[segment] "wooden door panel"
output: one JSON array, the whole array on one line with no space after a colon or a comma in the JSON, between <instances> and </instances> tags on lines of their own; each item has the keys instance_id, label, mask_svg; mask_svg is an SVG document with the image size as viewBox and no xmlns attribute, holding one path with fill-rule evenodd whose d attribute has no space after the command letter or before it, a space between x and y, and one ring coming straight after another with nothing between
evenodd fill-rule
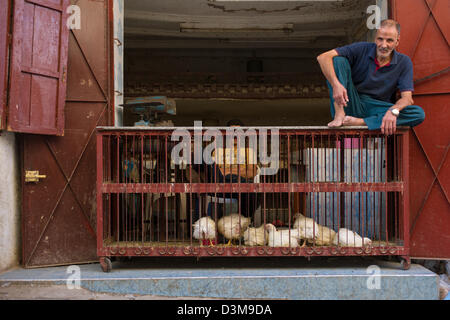
<instances>
[{"instance_id":1,"label":"wooden door panel","mask_svg":"<svg viewBox=\"0 0 450 320\"><path fill-rule=\"evenodd\" d=\"M411 57L414 67L415 90L413 98L416 104L421 106L425 110L426 118L423 123L412 129L412 137L410 141L410 212L411 256L419 258L444 259L450 259L450 203L449 199L450 191L450 161L448 156L450 145L450 128L447 123L450 116L450 67L449 24L450 6L448 0L413 0L407 1L391 0L393 17L402 25L399 51L407 54Z\"/></svg>"},{"instance_id":2,"label":"wooden door panel","mask_svg":"<svg viewBox=\"0 0 450 320\"><path fill-rule=\"evenodd\" d=\"M107 20L109 9L109 1L96 1L88 17L92 19L104 18L101 29L89 30L85 29L91 36L91 41L80 42L78 37L84 29L76 33L71 31L69 38L68 66L71 73L68 77L67 90L68 95L65 101L65 136L33 135L23 135L23 170L38 170L47 177L36 183L23 183L23 264L27 268L98 261L96 249L96 163L95 131L97 126L111 125L108 82L103 89L97 79L108 79L111 75L108 68L93 66L86 53L96 48L98 52L105 54L97 56L95 62L110 66L108 48L101 48L107 41L98 43L97 38L109 39L110 35ZM84 8L91 0L81 0L76 3ZM57 5L58 1L46 1L46 5ZM51 99L44 95L39 99Z\"/></svg>"},{"instance_id":3,"label":"wooden door panel","mask_svg":"<svg viewBox=\"0 0 450 320\"><path fill-rule=\"evenodd\" d=\"M11 76L9 105L8 110L8 130L18 132L52 135L64 135L64 110L66 90L68 39L69 30L66 25L67 17L66 9L69 4L69 0L60 0L44 1L16 0L14 4L13 27L13 39L10 72Z\"/></svg>"}]
</instances>

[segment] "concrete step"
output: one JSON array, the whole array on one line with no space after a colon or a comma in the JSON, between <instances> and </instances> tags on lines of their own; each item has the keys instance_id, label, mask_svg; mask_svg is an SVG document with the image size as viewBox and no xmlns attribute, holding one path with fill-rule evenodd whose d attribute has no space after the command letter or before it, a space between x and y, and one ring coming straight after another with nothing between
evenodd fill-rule
<instances>
[{"instance_id":1,"label":"concrete step","mask_svg":"<svg viewBox=\"0 0 450 320\"><path fill-rule=\"evenodd\" d=\"M359 300L391 299L398 300L437 300L439 291L438 276L421 265L412 264L410 270L403 270L398 262L369 258L314 258L310 261L301 257L271 258L205 258L200 260L185 258L168 257L155 259L145 258L114 261L112 272L103 273L99 264L93 264L32 269L19 268L0 274L0 299L13 297L12 288L28 288L27 292L50 286L65 288L64 298L70 298L72 293L78 299L82 298L81 291L89 293L121 295L127 297L138 296L176 298L237 299L267 299L318 300L322 299Z\"/></svg>"}]
</instances>

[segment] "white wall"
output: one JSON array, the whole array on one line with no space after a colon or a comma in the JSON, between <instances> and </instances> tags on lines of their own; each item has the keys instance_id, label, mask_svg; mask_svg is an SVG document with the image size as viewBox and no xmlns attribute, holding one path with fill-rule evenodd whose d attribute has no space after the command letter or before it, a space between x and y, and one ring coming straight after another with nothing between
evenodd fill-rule
<instances>
[{"instance_id":1,"label":"white wall","mask_svg":"<svg viewBox=\"0 0 450 320\"><path fill-rule=\"evenodd\" d=\"M2 131L0 134L0 222L0 272L4 271L11 268L19 265L20 259L20 196L19 169L20 165L17 153L16 142L16 138L14 133Z\"/></svg>"}]
</instances>

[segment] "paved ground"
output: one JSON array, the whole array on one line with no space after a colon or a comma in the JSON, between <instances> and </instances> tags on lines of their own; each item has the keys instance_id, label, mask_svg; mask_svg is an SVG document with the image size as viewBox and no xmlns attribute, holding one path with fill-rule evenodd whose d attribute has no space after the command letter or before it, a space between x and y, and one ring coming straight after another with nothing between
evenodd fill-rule
<instances>
[{"instance_id":1,"label":"paved ground","mask_svg":"<svg viewBox=\"0 0 450 320\"><path fill-rule=\"evenodd\" d=\"M236 259L225 259L194 262L186 260L160 260L149 260L117 261L113 263L113 271L104 274L98 264L76 266L79 270L81 280L79 288L72 289L68 288L68 279L72 276L67 267L28 269L16 268L0 275L0 300L34 300L38 299L47 300L174 300L186 299L206 300L212 297L223 299L290 299L294 300L329 299L438 299L437 275L421 266L413 264L410 270L402 270L399 263L373 259L322 259L309 262L304 259L262 259L253 258L236 266ZM368 266L379 266L381 290L368 290L368 278L375 271Z\"/></svg>"},{"instance_id":2,"label":"paved ground","mask_svg":"<svg viewBox=\"0 0 450 320\"><path fill-rule=\"evenodd\" d=\"M3 284L0 288L0 300L178 300L193 299L189 297L171 297L147 295L127 294L100 293L91 291L83 288L70 290L64 285L42 285L42 284L31 286L33 285L13 284ZM196 298L196 300L210 300L205 298Z\"/></svg>"},{"instance_id":3,"label":"paved ground","mask_svg":"<svg viewBox=\"0 0 450 320\"><path fill-rule=\"evenodd\" d=\"M134 300L139 299L150 300L161 299L161 297L111 294L96 293L82 288L78 289L68 290L65 285L52 285L48 286L42 285L38 285L34 287L30 287L29 285L5 284L0 288L0 299L3 300L78 300Z\"/></svg>"}]
</instances>

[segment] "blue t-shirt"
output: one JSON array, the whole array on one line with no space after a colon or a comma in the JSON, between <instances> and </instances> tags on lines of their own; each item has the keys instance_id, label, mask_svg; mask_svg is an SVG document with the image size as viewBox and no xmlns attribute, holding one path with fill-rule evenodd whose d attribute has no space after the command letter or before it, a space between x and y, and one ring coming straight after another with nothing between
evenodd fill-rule
<instances>
[{"instance_id":1,"label":"blue t-shirt","mask_svg":"<svg viewBox=\"0 0 450 320\"><path fill-rule=\"evenodd\" d=\"M343 47L335 48L339 55L347 58L350 64L352 72L352 79L358 93L367 95L375 99L393 103L397 102L396 95L397 90L401 91L414 91L413 80L413 65L409 57L394 50L393 56L390 64L382 67L376 70L377 65L375 61L376 55L376 44L367 42L358 42Z\"/></svg>"}]
</instances>

